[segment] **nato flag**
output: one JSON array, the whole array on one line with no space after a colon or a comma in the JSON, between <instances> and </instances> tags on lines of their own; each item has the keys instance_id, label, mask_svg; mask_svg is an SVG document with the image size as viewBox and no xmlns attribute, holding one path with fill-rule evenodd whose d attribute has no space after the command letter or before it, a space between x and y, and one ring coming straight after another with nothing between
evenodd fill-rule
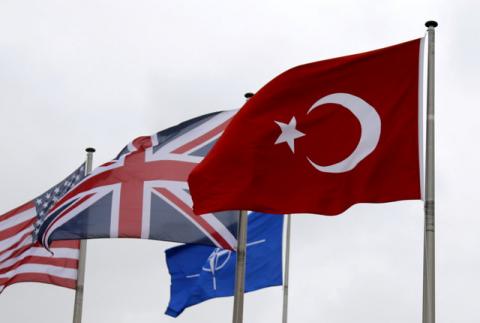
<instances>
[{"instance_id":1,"label":"nato flag","mask_svg":"<svg viewBox=\"0 0 480 323\"><path fill-rule=\"evenodd\" d=\"M232 251L200 245L192 245L188 244L166 250L166 258L171 280L171 295L166 314L175 317L181 314L185 308L202 302L209 299L219 297L232 296L234 292L236 253ZM282 243L283 215L277 215L252 212L248 218L245 291L248 292L267 287L282 285Z\"/></svg>"}]
</instances>

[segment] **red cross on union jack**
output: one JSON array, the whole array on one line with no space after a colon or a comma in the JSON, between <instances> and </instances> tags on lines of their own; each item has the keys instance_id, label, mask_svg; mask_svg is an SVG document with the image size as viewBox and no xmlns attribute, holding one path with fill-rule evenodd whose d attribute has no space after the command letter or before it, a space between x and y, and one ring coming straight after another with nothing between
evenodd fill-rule
<instances>
[{"instance_id":1,"label":"red cross on union jack","mask_svg":"<svg viewBox=\"0 0 480 323\"><path fill-rule=\"evenodd\" d=\"M212 244L222 248L233 249L236 242L234 234L237 217L232 215L206 214L199 216L193 214L192 201L188 190L187 179L190 172L203 158L206 153L222 133L236 111L228 111L208 115L187 121L179 125L160 132L152 136L137 138L128 145L118 158L97 168L93 173L78 184L53 207L40 231L42 243L47 246L50 240L110 237L155 239L190 243L194 242Z\"/></svg>"}]
</instances>

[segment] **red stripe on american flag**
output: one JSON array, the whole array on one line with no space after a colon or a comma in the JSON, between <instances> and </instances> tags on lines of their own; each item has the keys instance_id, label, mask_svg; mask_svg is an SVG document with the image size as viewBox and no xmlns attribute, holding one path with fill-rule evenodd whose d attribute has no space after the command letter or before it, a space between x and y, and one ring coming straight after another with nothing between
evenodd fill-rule
<instances>
[{"instance_id":1,"label":"red stripe on american flag","mask_svg":"<svg viewBox=\"0 0 480 323\"><path fill-rule=\"evenodd\" d=\"M35 216L34 218L25 221L11 227L2 231L0 231L0 241L5 240L11 237L29 227L32 227L33 230L33 225L36 220Z\"/></svg>"},{"instance_id":2,"label":"red stripe on american flag","mask_svg":"<svg viewBox=\"0 0 480 323\"><path fill-rule=\"evenodd\" d=\"M33 229L32 232L28 232L26 233L17 240L17 242L10 247L1 251L0 253L0 257L1 256L10 251L13 249L17 249L25 240L27 238L32 235Z\"/></svg>"},{"instance_id":3,"label":"red stripe on american flag","mask_svg":"<svg viewBox=\"0 0 480 323\"><path fill-rule=\"evenodd\" d=\"M3 243L4 249L0 250L0 257L6 258L0 261L0 277L0 293L6 286L20 282L36 282L52 284L63 287L76 289L76 271L78 267L78 262L80 241L55 241L51 247L54 254L52 255L38 248L44 248L38 243L32 244L32 240L31 235L34 229L33 225L36 220L34 202L32 201L21 206L3 215L0 215L0 224L3 224L4 230L0 231L0 242L4 242L8 239L11 239L10 246ZM31 211L31 218L26 212Z\"/></svg>"},{"instance_id":4,"label":"red stripe on american flag","mask_svg":"<svg viewBox=\"0 0 480 323\"><path fill-rule=\"evenodd\" d=\"M31 243L28 244L22 247L18 248L9 255L8 258L5 259L0 262L1 265L4 261L5 261L9 259L15 258L21 255L25 252L29 250L29 249L33 247L31 244ZM11 250L13 248L6 250L7 251Z\"/></svg>"},{"instance_id":5,"label":"red stripe on american flag","mask_svg":"<svg viewBox=\"0 0 480 323\"><path fill-rule=\"evenodd\" d=\"M76 240L61 240L57 241L53 241L51 245L50 246L52 252L54 252L54 248L62 248L79 249L80 247L80 241ZM42 247L40 243L37 243L33 244L29 244L15 250L7 259L3 260L4 261L17 257L21 255L25 252L31 248L38 247L44 248ZM15 249L13 247L9 249L1 253L4 253L10 250ZM0 264L2 263L1 261Z\"/></svg>"},{"instance_id":6,"label":"red stripe on american flag","mask_svg":"<svg viewBox=\"0 0 480 323\"><path fill-rule=\"evenodd\" d=\"M214 228L200 216L194 215L192 208L181 200L175 195L168 190L163 188L156 188L154 189L163 195L181 209L184 213L188 215L190 220L200 225L204 230L208 232L211 236L222 248L227 249L232 249L232 247Z\"/></svg>"},{"instance_id":7,"label":"red stripe on american flag","mask_svg":"<svg viewBox=\"0 0 480 323\"><path fill-rule=\"evenodd\" d=\"M18 214L28 210L35 207L35 205L32 200L31 202L26 203L0 216L0 221L3 221L15 216Z\"/></svg>"},{"instance_id":8,"label":"red stripe on american flag","mask_svg":"<svg viewBox=\"0 0 480 323\"><path fill-rule=\"evenodd\" d=\"M0 275L5 274L25 264L39 264L48 265L66 268L74 269L78 269L78 259L66 258L56 258L54 255L49 257L37 256L28 256L18 261L11 266L4 268L0 269Z\"/></svg>"},{"instance_id":9,"label":"red stripe on american flag","mask_svg":"<svg viewBox=\"0 0 480 323\"><path fill-rule=\"evenodd\" d=\"M23 274L18 274L13 277L9 279L0 279L0 292L2 287L4 288L15 283L24 282L37 282L42 283L51 284L72 289L76 289L76 280L72 279L64 278L47 274L37 273L21 273Z\"/></svg>"}]
</instances>

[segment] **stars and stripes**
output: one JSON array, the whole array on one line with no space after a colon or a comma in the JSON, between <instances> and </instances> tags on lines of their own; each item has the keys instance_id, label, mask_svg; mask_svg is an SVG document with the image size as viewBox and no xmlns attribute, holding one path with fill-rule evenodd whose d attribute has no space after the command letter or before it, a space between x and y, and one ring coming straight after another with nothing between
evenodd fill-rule
<instances>
[{"instance_id":1,"label":"stars and stripes","mask_svg":"<svg viewBox=\"0 0 480 323\"><path fill-rule=\"evenodd\" d=\"M37 216L37 221L34 223L33 240L36 241L39 228L44 221L46 216L54 204L63 196L75 185L81 181L85 176L85 165L83 162L75 171L62 181L35 199L35 205Z\"/></svg>"},{"instance_id":2,"label":"stars and stripes","mask_svg":"<svg viewBox=\"0 0 480 323\"><path fill-rule=\"evenodd\" d=\"M213 245L227 249L233 249L236 244L236 235L237 216L232 214L212 213L197 216L192 213L192 201L188 190L187 179L190 172L203 158L223 132L236 111L226 111L213 113L189 120L150 136L139 137L128 144L114 160L97 168L57 202L41 224L39 235L42 244L48 246L50 242L55 240L97 238L138 238Z\"/></svg>"},{"instance_id":3,"label":"stars and stripes","mask_svg":"<svg viewBox=\"0 0 480 323\"><path fill-rule=\"evenodd\" d=\"M65 179L38 197L0 216L0 293L9 285L19 282L38 282L47 283L74 289L76 289L77 271L80 245L80 241L57 241L51 245L48 252L36 239L38 229L55 202L57 201L85 176L85 165L84 163Z\"/></svg>"}]
</instances>

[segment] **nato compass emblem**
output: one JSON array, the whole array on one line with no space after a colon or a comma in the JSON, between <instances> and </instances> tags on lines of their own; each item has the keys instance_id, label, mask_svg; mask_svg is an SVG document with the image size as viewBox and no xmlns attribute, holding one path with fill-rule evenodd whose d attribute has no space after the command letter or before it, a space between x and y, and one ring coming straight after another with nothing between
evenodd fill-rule
<instances>
[{"instance_id":1,"label":"nato compass emblem","mask_svg":"<svg viewBox=\"0 0 480 323\"><path fill-rule=\"evenodd\" d=\"M216 273L224 268L228 264L230 260L232 255L232 251L219 248L215 248L209 256L206 263L202 268L202 271L209 273L211 273L212 277L212 286L213 290L217 290L216 277ZM249 243L246 244L247 248L256 245L266 242L266 238ZM186 278L192 278L199 277L200 274L187 275Z\"/></svg>"}]
</instances>

